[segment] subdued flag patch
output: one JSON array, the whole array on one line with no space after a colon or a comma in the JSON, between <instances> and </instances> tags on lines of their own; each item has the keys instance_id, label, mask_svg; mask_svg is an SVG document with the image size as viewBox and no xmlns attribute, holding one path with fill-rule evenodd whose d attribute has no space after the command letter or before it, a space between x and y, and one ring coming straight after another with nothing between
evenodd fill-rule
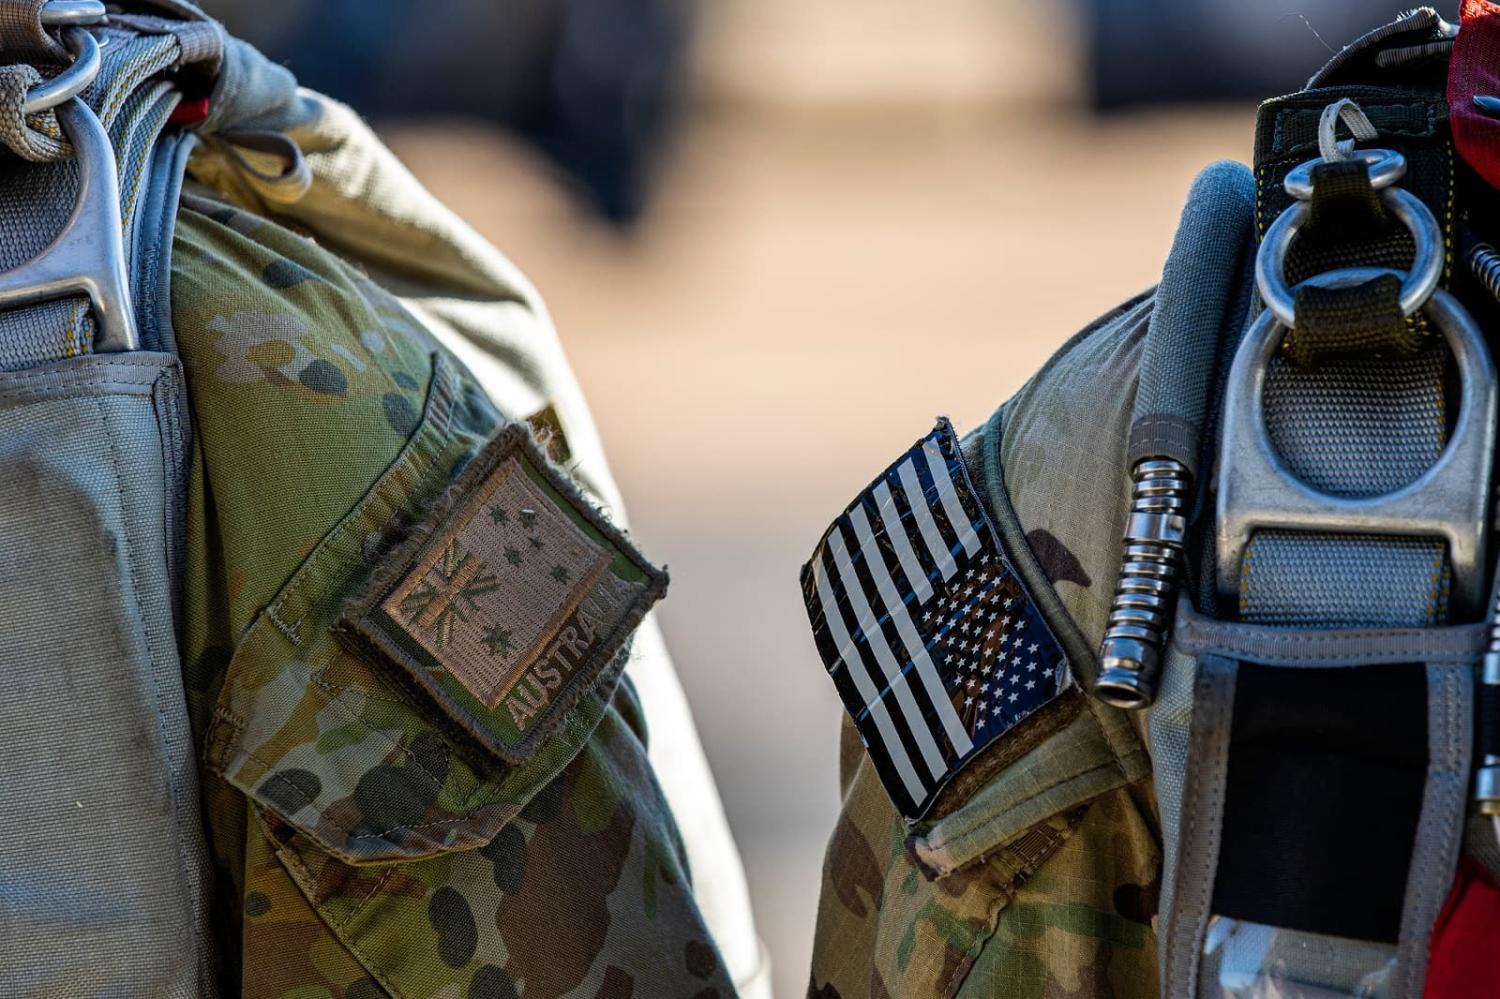
<instances>
[{"instance_id":1,"label":"subdued flag patch","mask_svg":"<svg viewBox=\"0 0 1500 999\"><path fill-rule=\"evenodd\" d=\"M894 804L907 819L921 818L953 776L986 747L1064 690L1071 681L1065 656L1019 579L969 480L951 424L941 419L933 432L917 443L852 502L824 535L802 572L803 594L818 650Z\"/></svg>"},{"instance_id":2,"label":"subdued flag patch","mask_svg":"<svg viewBox=\"0 0 1500 999\"><path fill-rule=\"evenodd\" d=\"M483 744L510 762L520 762L588 687L611 666L640 620L666 589L666 574L652 566L540 451L524 424L504 427L470 463L404 543L382 561L366 594L344 615L342 626L354 643L394 661Z\"/></svg>"}]
</instances>

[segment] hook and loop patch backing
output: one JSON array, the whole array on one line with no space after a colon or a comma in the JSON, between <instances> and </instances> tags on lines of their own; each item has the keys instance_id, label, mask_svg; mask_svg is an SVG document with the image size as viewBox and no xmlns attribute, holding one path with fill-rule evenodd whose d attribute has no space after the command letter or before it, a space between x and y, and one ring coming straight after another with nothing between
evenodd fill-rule
<instances>
[{"instance_id":1,"label":"hook and loop patch backing","mask_svg":"<svg viewBox=\"0 0 1500 999\"><path fill-rule=\"evenodd\" d=\"M650 564L542 453L523 424L512 424L499 431L432 507L421 524L380 565L369 588L345 613L340 628L356 645L393 661L483 746L510 763L524 762L585 691L610 668L640 621L666 589L667 575Z\"/></svg>"},{"instance_id":2,"label":"hook and loop patch backing","mask_svg":"<svg viewBox=\"0 0 1500 999\"><path fill-rule=\"evenodd\" d=\"M928 812L941 791L972 759L1069 686L1070 670L1061 648L1015 572L971 482L950 423L941 419L935 429L911 448L852 502L824 535L802 572L803 595L819 652L895 806L910 820Z\"/></svg>"}]
</instances>

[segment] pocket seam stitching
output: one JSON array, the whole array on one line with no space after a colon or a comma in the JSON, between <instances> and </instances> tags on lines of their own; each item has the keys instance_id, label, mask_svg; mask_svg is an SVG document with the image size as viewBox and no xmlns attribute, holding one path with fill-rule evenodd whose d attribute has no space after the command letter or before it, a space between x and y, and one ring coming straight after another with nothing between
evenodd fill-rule
<instances>
[{"instance_id":1,"label":"pocket seam stitching","mask_svg":"<svg viewBox=\"0 0 1500 999\"><path fill-rule=\"evenodd\" d=\"M1013 803L1009 810L1016 810L1031 803L1045 794L1073 782L1081 781L1105 771L1113 770L1123 783L1129 783L1124 769L1117 760L1109 760L1092 768L1060 779ZM948 864L932 868L940 877L945 877L983 859L985 851L981 851L965 862ZM962 838L982 837L985 830L1002 822L1002 816L996 816L976 824ZM924 847L937 851L948 852L950 840L940 839L935 845L930 838L923 838ZM1097 798L1111 789L1105 789L1089 796L1088 801ZM995 845L1004 846L1014 836ZM1059 809L1058 814L1075 805L1080 803ZM1025 829L1018 831L1017 836L1025 834Z\"/></svg>"},{"instance_id":2,"label":"pocket seam stitching","mask_svg":"<svg viewBox=\"0 0 1500 999\"><path fill-rule=\"evenodd\" d=\"M376 833L366 833L356 834L349 828L332 818L328 818L329 823L345 835L350 842L365 839L381 839L393 832L411 831L465 823L486 809L494 807L494 801L476 806L463 816L427 823L397 825ZM241 755L271 770L269 779L281 779L307 806L319 811L320 815L327 817L325 812L317 807L316 801L308 796L305 791L272 769L272 765L244 746L237 738L227 752ZM337 859L355 865L367 860L324 843L316 837L312 837L319 847ZM270 807L279 814L280 810Z\"/></svg>"},{"instance_id":3,"label":"pocket seam stitching","mask_svg":"<svg viewBox=\"0 0 1500 999\"><path fill-rule=\"evenodd\" d=\"M361 966L392 996L401 999L405 994L393 986L375 962L345 934L349 922L363 909L363 905L346 919L337 923L325 917L320 906L313 901L314 893L306 884L312 879L311 871L284 845L275 850L277 857L299 888L316 916L330 928L338 940L356 959ZM389 870L384 877L390 877Z\"/></svg>"}]
</instances>

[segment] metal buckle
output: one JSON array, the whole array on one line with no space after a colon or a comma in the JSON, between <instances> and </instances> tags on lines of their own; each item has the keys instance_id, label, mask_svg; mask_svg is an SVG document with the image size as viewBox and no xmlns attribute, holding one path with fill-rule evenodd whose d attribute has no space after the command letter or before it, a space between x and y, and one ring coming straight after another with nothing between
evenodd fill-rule
<instances>
[{"instance_id":1,"label":"metal buckle","mask_svg":"<svg viewBox=\"0 0 1500 999\"><path fill-rule=\"evenodd\" d=\"M1393 492L1372 497L1342 497L1319 492L1294 477L1278 455L1262 420L1266 368L1287 328L1269 308L1251 326L1235 356L1228 381L1218 476L1217 515L1218 588L1226 596L1238 593L1244 551L1255 532L1270 529L1339 533L1439 537L1446 541L1452 573L1452 600L1461 613L1477 612L1483 599L1487 518L1496 431L1497 391L1494 366L1481 329L1456 299L1437 288L1425 303L1427 315L1443 334L1455 358L1461 383L1461 399L1452 437L1436 462L1414 481ZM1353 268L1317 275L1307 283L1338 287L1392 272L1381 268Z\"/></svg>"},{"instance_id":2,"label":"metal buckle","mask_svg":"<svg viewBox=\"0 0 1500 999\"><path fill-rule=\"evenodd\" d=\"M96 79L102 67L101 45L84 27L102 22L107 14L104 4L98 0L49 0L37 11L41 26L61 29L63 43L73 56L73 62L58 74L30 89L22 105L22 112L27 115L54 108L79 95Z\"/></svg>"},{"instance_id":3,"label":"metal buckle","mask_svg":"<svg viewBox=\"0 0 1500 999\"><path fill-rule=\"evenodd\" d=\"M68 219L49 245L32 260L0 275L0 308L25 305L82 294L89 297L96 325L94 352L129 351L139 347L123 242L117 162L110 139L98 117L78 96L97 78L103 64L99 44L84 27L105 18L105 6L97 0L51 0L40 8L39 19L44 26L62 28L63 41L75 58L72 64L54 77L30 89L22 109L27 114L55 108L57 119L72 145L79 165L77 201Z\"/></svg>"},{"instance_id":4,"label":"metal buckle","mask_svg":"<svg viewBox=\"0 0 1500 999\"><path fill-rule=\"evenodd\" d=\"M74 98L56 108L58 120L73 146L79 165L79 191L72 213L54 240L34 259L0 275L0 307L17 306L83 294L90 298L97 327L93 348L95 352L127 351L139 348L124 252L117 167L112 145L98 117L80 99Z\"/></svg>"}]
</instances>

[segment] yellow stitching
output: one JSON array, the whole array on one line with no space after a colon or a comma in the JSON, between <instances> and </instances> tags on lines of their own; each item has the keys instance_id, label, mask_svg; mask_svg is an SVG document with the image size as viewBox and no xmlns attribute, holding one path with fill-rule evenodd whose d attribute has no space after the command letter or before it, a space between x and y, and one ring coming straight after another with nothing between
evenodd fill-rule
<instances>
[{"instance_id":1,"label":"yellow stitching","mask_svg":"<svg viewBox=\"0 0 1500 999\"><path fill-rule=\"evenodd\" d=\"M1444 228L1445 258L1443 282L1445 286L1451 282L1453 257L1452 250L1453 246L1454 198L1453 192L1455 181L1453 157L1453 147L1450 140L1444 147L1447 158L1448 172Z\"/></svg>"}]
</instances>

